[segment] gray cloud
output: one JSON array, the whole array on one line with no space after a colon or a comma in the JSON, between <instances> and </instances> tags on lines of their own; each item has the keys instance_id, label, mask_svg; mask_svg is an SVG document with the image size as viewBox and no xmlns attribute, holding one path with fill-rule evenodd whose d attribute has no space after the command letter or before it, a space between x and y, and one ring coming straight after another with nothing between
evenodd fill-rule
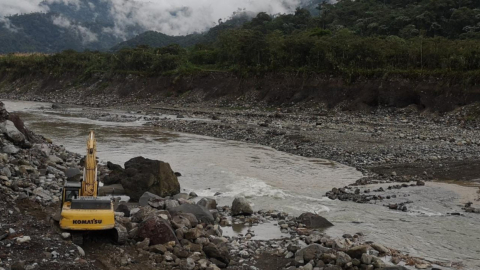
<instances>
[{"instance_id":1,"label":"gray cloud","mask_svg":"<svg viewBox=\"0 0 480 270\"><path fill-rule=\"evenodd\" d=\"M202 32L213 26L220 18L225 19L229 17L235 10L242 9L253 12L259 12L263 11L271 14L291 12L299 4L301 0L223 0L179 0L175 1L167 0L154 0L146 2L135 2L120 0L112 0L114 4L111 13L115 21L115 29L108 30L117 33L122 33L126 27L137 25L145 29L158 31L170 35L182 35L197 32Z\"/></svg>"},{"instance_id":2,"label":"gray cloud","mask_svg":"<svg viewBox=\"0 0 480 270\"><path fill-rule=\"evenodd\" d=\"M87 28L71 21L67 18L63 16L56 16L52 18L53 24L71 31L75 34L82 40L83 44L86 44L98 41L98 38L96 34L91 31Z\"/></svg>"},{"instance_id":3,"label":"gray cloud","mask_svg":"<svg viewBox=\"0 0 480 270\"><path fill-rule=\"evenodd\" d=\"M102 1L108 1L112 3L110 12L115 26L110 28L104 29L105 32L125 37L126 28L134 27L138 27L145 30L153 30L171 35L183 35L196 32L202 32L215 25L218 19L225 19L232 15L233 12L242 9L254 13L263 11L272 14L292 12L300 3L309 0L151 0L147 1L115 0L99 0ZM0 17L21 13L38 12L48 12L48 7L45 5L39 5L42 0L0 0ZM96 38L86 28L79 26L75 26L76 31L84 36L89 43ZM79 0L46 0L47 3L62 3L66 5L79 7L80 3ZM56 18L55 23L60 26L65 25L66 18ZM96 7L92 2L86 3L92 8ZM72 28L74 24L70 24L68 27Z\"/></svg>"},{"instance_id":4,"label":"gray cloud","mask_svg":"<svg viewBox=\"0 0 480 270\"><path fill-rule=\"evenodd\" d=\"M36 12L46 12L45 8L39 6L40 1L42 0L1 0L0 3L0 17L2 17L17 14Z\"/></svg>"}]
</instances>

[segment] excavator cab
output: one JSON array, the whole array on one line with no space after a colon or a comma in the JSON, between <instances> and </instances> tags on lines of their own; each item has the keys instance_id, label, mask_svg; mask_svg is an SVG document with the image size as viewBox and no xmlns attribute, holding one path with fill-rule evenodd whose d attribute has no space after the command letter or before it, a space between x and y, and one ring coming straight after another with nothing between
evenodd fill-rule
<instances>
[{"instance_id":1,"label":"excavator cab","mask_svg":"<svg viewBox=\"0 0 480 270\"><path fill-rule=\"evenodd\" d=\"M81 183L79 182L66 182L63 189L62 200L62 205L66 202L72 202L72 199L77 199L79 196L81 187Z\"/></svg>"}]
</instances>

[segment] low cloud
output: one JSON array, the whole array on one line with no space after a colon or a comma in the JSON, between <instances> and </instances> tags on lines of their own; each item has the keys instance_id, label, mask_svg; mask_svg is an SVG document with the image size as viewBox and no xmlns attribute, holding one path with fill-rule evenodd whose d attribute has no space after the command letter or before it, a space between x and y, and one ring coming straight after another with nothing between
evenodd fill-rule
<instances>
[{"instance_id":1,"label":"low cloud","mask_svg":"<svg viewBox=\"0 0 480 270\"><path fill-rule=\"evenodd\" d=\"M260 1L246 0L179 0L175 1L167 0L154 0L147 2L137 2L121 0L112 0L113 4L111 14L115 21L115 26L117 29L110 30L116 33L124 32L123 30L131 26L139 26L145 29L158 31L170 35L183 35L198 32L202 32L213 26L220 19L225 19L232 15L233 12L240 9L252 12L266 12L272 14L292 12L300 3L301 0L264 0Z\"/></svg>"},{"instance_id":2,"label":"low cloud","mask_svg":"<svg viewBox=\"0 0 480 270\"><path fill-rule=\"evenodd\" d=\"M98 38L96 34L91 31L87 28L75 22L73 22L67 18L63 16L56 16L52 18L52 20L53 24L63 28L67 29L75 34L81 39L83 44L86 44L98 41Z\"/></svg>"}]
</instances>

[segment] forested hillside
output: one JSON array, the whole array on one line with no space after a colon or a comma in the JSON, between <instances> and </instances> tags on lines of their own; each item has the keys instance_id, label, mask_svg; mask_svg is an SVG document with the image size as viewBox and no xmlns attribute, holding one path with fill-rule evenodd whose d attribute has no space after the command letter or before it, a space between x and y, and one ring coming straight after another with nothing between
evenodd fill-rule
<instances>
[{"instance_id":1,"label":"forested hillside","mask_svg":"<svg viewBox=\"0 0 480 270\"><path fill-rule=\"evenodd\" d=\"M478 38L480 30L480 1L476 0L359 0L355 1L349 0L341 0L334 4L326 4L320 5L320 26L333 29L347 28L362 36L379 35L395 35L403 38L407 38L421 35L430 37L439 36L451 38Z\"/></svg>"},{"instance_id":2,"label":"forested hillside","mask_svg":"<svg viewBox=\"0 0 480 270\"><path fill-rule=\"evenodd\" d=\"M33 72L47 72L51 74L61 74L65 72L75 72L87 77L95 73L131 73L149 76L165 74L182 74L206 71L231 71L246 75L283 71L299 73L311 72L340 75L350 79L356 76L384 76L395 74L406 76L419 76L423 75L448 76L458 79L468 78L465 83L477 82L480 68L480 44L475 27L480 21L477 1L417 0L386 1L382 0L365 0L357 1L343 0L335 4L323 4L318 7L320 16L312 16L308 10L299 8L294 14L272 15L260 13L251 20L238 27L226 27L213 32L211 39L187 48L175 45L157 48L146 46L140 42L136 42L137 48L123 48L114 53L87 52L81 53L70 51L50 56L36 55L26 57L8 56L0 59L0 70L16 76ZM159 33L151 33L154 39Z\"/></svg>"},{"instance_id":3,"label":"forested hillside","mask_svg":"<svg viewBox=\"0 0 480 270\"><path fill-rule=\"evenodd\" d=\"M192 34L184 36L171 36L161 33L153 31L147 31L129 40L118 44L111 49L113 52L123 48L134 48L138 46L145 45L151 47L162 47L174 44L178 44L182 47L191 47L199 43L205 43L214 42L222 31L229 29L240 28L245 23L249 21L249 20L256 15L246 12L237 12L229 19L224 22L220 21L218 25L213 27L207 32L200 34Z\"/></svg>"}]
</instances>

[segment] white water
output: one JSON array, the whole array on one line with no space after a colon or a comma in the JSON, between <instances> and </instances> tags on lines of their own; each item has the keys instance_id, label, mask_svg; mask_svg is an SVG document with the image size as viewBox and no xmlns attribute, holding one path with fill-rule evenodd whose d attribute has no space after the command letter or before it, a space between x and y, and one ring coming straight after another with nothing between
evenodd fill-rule
<instances>
[{"instance_id":1,"label":"white water","mask_svg":"<svg viewBox=\"0 0 480 270\"><path fill-rule=\"evenodd\" d=\"M463 216L449 216L449 212L461 212L460 203L470 199L475 190L471 188L430 182L424 187L418 187L398 190L394 193L409 197L399 198L391 202L414 201L408 206L411 211L405 213L389 210L380 201L377 205L335 201L323 197L326 191L352 183L362 175L353 168L326 160L300 157L258 145L174 132L159 128L142 126L143 122L123 123L105 122L59 115L38 108L51 104L6 101L8 111L20 111L28 127L40 134L52 139L55 143L64 145L68 150L80 153L85 151L85 142L89 129L95 129L98 143L98 154L101 160L122 164L132 157L141 155L147 158L159 159L170 163L173 170L181 172L180 183L185 191L194 191L201 196L212 196L217 192L223 193L216 198L220 205L230 204L234 196L241 195L247 197L253 204L255 209L275 209L297 214L307 211L320 213L335 224L327 233L339 236L345 233L363 232L369 239L417 256L433 260L462 262L466 265L465 269L480 269L480 215L467 213Z\"/></svg>"}]
</instances>

